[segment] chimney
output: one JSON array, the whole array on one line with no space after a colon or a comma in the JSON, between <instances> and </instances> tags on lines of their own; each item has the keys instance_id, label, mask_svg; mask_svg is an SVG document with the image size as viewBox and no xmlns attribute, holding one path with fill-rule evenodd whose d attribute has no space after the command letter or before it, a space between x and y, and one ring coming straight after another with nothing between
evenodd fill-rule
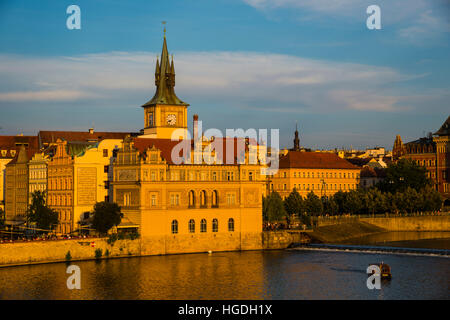
<instances>
[{"instance_id":1,"label":"chimney","mask_svg":"<svg viewBox=\"0 0 450 320\"><path fill-rule=\"evenodd\" d=\"M195 114L193 116L193 140L196 141L199 139L198 134L198 116L199 115Z\"/></svg>"}]
</instances>

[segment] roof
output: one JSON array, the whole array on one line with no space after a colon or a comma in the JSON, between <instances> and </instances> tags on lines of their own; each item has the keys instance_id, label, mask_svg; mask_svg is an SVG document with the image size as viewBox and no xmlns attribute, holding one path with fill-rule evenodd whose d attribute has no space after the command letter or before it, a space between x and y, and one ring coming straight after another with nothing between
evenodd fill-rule
<instances>
[{"instance_id":1,"label":"roof","mask_svg":"<svg viewBox=\"0 0 450 320\"><path fill-rule=\"evenodd\" d=\"M91 142L97 142L106 139L124 139L128 135L137 135L137 133L123 132L97 132L93 131L92 133L88 131L40 131L38 134L40 144L42 145L51 143L55 143L58 138L66 141L75 143L76 142L80 143Z\"/></svg>"},{"instance_id":2,"label":"roof","mask_svg":"<svg viewBox=\"0 0 450 320\"><path fill-rule=\"evenodd\" d=\"M21 145L25 145L28 148L34 149L38 149L38 136L0 136L0 158L7 158L12 159L17 155ZM7 151L5 155L2 154L1 150L5 150ZM15 152L14 154L10 151L14 150Z\"/></svg>"},{"instance_id":3,"label":"roof","mask_svg":"<svg viewBox=\"0 0 450 320\"><path fill-rule=\"evenodd\" d=\"M171 139L164 139L142 138L138 137L134 139L134 146L142 155L149 148L155 147L161 151L162 158L169 164L175 164L172 160L172 149L180 143L184 143L184 148L180 144L180 151L179 156L183 158L183 149L190 148L191 152L193 151L193 140L172 141ZM215 138L215 142L223 144L221 150L215 150L216 152L217 158L221 158L223 163L227 165L227 151L229 147L233 147L233 154L232 165L238 164L238 152L239 142L243 144L245 152L249 150L248 146L249 144L256 145L255 141L251 139L239 138L233 137L235 138Z\"/></svg>"},{"instance_id":4,"label":"roof","mask_svg":"<svg viewBox=\"0 0 450 320\"><path fill-rule=\"evenodd\" d=\"M180 100L176 95L174 90L175 82L175 73L174 69L173 56L172 57L172 64L170 65L168 52L167 47L166 37L164 36L163 46L161 56L161 63L159 66L159 61L157 60L155 75L155 84L157 88L153 98L142 106L143 107L159 104L168 105L180 105L187 106L190 105Z\"/></svg>"},{"instance_id":5,"label":"roof","mask_svg":"<svg viewBox=\"0 0 450 320\"><path fill-rule=\"evenodd\" d=\"M279 169L290 168L300 168L323 169L361 169L346 160L339 157L333 153L306 152L296 151L291 151L286 155L281 157L279 161Z\"/></svg>"},{"instance_id":6,"label":"roof","mask_svg":"<svg viewBox=\"0 0 450 320\"><path fill-rule=\"evenodd\" d=\"M386 172L384 168L378 168L366 167L362 169L360 175L361 178L382 178L386 177Z\"/></svg>"},{"instance_id":7,"label":"roof","mask_svg":"<svg viewBox=\"0 0 450 320\"><path fill-rule=\"evenodd\" d=\"M439 130L434 133L436 135L440 135L438 136L445 135L450 135L450 115L445 122L442 125Z\"/></svg>"},{"instance_id":8,"label":"roof","mask_svg":"<svg viewBox=\"0 0 450 320\"><path fill-rule=\"evenodd\" d=\"M362 167L366 165L370 162L372 158L366 157L368 158L352 158L346 159L347 161L356 166Z\"/></svg>"},{"instance_id":9,"label":"roof","mask_svg":"<svg viewBox=\"0 0 450 320\"><path fill-rule=\"evenodd\" d=\"M8 164L8 165L17 164L26 164L30 158L31 159L39 150L36 148L26 148L26 147L22 145L19 150L16 154L14 158Z\"/></svg>"}]
</instances>

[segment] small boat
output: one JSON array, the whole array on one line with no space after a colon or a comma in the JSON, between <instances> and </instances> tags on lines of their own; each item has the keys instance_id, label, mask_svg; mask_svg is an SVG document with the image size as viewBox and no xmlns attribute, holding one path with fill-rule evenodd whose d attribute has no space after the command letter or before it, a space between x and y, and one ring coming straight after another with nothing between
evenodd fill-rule
<instances>
[{"instance_id":1,"label":"small boat","mask_svg":"<svg viewBox=\"0 0 450 320\"><path fill-rule=\"evenodd\" d=\"M389 265L384 263L385 262L380 262L382 263L373 263L369 265L375 265L379 267L380 271L380 275L381 279L391 279L392 275L391 274L391 269ZM372 275L374 272L375 271L372 271Z\"/></svg>"}]
</instances>

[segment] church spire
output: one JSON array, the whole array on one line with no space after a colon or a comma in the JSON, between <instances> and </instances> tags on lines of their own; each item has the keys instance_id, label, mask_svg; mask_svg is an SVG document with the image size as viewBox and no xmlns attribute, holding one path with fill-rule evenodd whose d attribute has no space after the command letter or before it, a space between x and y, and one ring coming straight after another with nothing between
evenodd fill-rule
<instances>
[{"instance_id":1,"label":"church spire","mask_svg":"<svg viewBox=\"0 0 450 320\"><path fill-rule=\"evenodd\" d=\"M294 142L294 146L293 151L300 151L300 141L299 137L297 121L296 122L296 126Z\"/></svg>"},{"instance_id":2,"label":"church spire","mask_svg":"<svg viewBox=\"0 0 450 320\"><path fill-rule=\"evenodd\" d=\"M160 60L157 59L156 65L155 78L156 91L152 99L143 105L143 107L160 104L163 105L181 105L188 106L188 104L179 99L176 95L174 90L175 82L175 74L174 70L173 55L172 58L172 64L170 64L166 38L164 30L163 46Z\"/></svg>"}]
</instances>

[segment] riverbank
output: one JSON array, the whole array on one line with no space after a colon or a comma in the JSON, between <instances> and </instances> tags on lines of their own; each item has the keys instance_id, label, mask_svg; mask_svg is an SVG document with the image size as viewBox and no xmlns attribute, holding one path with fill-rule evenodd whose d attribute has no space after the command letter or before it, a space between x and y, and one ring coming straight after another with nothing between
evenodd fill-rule
<instances>
[{"instance_id":1,"label":"riverbank","mask_svg":"<svg viewBox=\"0 0 450 320\"><path fill-rule=\"evenodd\" d=\"M191 253L214 252L285 249L295 242L305 243L309 239L304 232L292 230L282 230L278 231L264 231L259 236L260 245L250 248L239 246L239 238L219 245L211 241L203 241L201 246L186 242L186 246L182 244L181 238L174 242L173 236L169 238L163 236L159 239L142 239L109 241L108 238L102 238L37 241L4 243L0 244L0 267L39 264L100 259L130 257L179 254ZM225 236L218 235L217 242ZM164 251L159 250L162 245ZM177 244L176 248L173 243Z\"/></svg>"},{"instance_id":2,"label":"riverbank","mask_svg":"<svg viewBox=\"0 0 450 320\"><path fill-rule=\"evenodd\" d=\"M357 221L353 221L353 222L330 225L321 226L314 229L314 231L307 233L312 239L312 243L335 243L343 241L348 239L355 238L378 233L386 232L387 230L383 228L378 227L365 222Z\"/></svg>"}]
</instances>

